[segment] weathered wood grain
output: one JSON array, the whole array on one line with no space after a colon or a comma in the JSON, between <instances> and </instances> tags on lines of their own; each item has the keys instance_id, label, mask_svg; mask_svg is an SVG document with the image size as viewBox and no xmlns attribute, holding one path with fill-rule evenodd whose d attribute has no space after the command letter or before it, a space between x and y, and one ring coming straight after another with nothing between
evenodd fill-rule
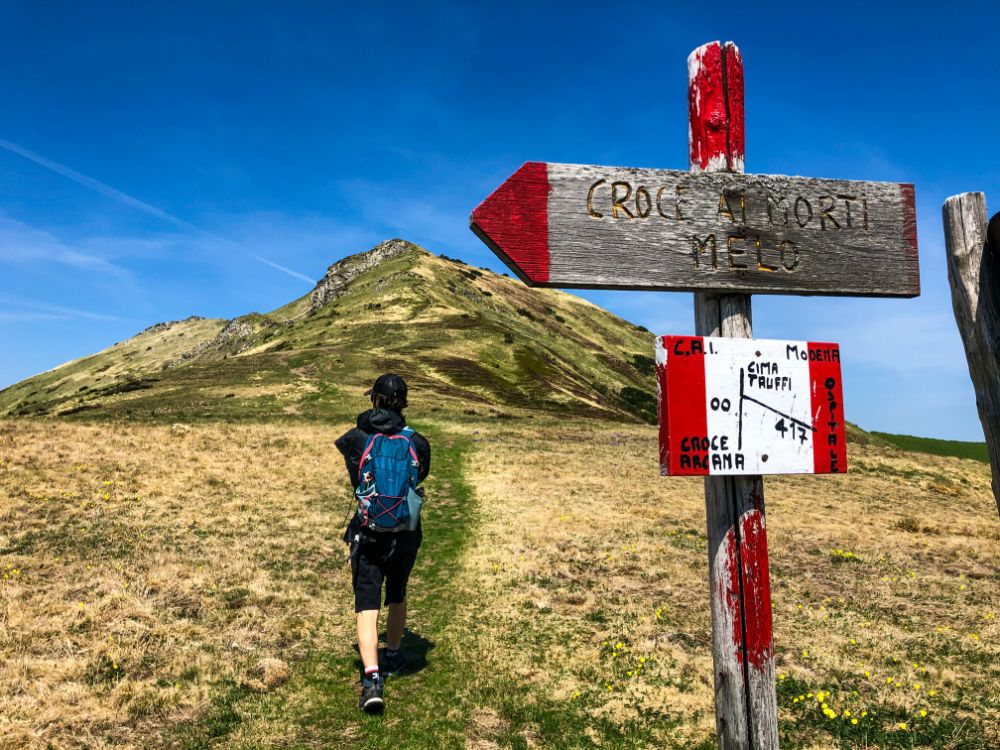
<instances>
[{"instance_id":1,"label":"weathered wood grain","mask_svg":"<svg viewBox=\"0 0 1000 750\"><path fill-rule=\"evenodd\" d=\"M717 739L720 750L776 750L778 746L770 592L762 478L758 476L705 477ZM742 127L743 79L740 52L731 42L723 46L716 42L696 49L689 58L689 133L692 140L702 138L701 144L689 143L692 170L743 170ZM694 294L696 335L747 338L752 336L750 295L701 293ZM710 138L713 128L732 131L732 121L738 122L739 138ZM717 117L721 105L726 122L698 124L697 120ZM732 152L735 143L739 153L713 153L720 146Z\"/></svg>"},{"instance_id":2,"label":"weathered wood grain","mask_svg":"<svg viewBox=\"0 0 1000 750\"><path fill-rule=\"evenodd\" d=\"M970 375L975 389L977 406L990 456L993 492L1000 513L1000 214L995 215L988 225L984 193L966 193L948 198L943 205L943 220L945 233L948 271L955 317L965 348Z\"/></svg>"},{"instance_id":3,"label":"weathered wood grain","mask_svg":"<svg viewBox=\"0 0 1000 750\"><path fill-rule=\"evenodd\" d=\"M759 293L913 297L920 294L913 186L907 184L713 172L696 172L528 162L472 213L471 228L528 284L540 286L675 290L712 290ZM712 167L731 163L742 166L743 158L705 155L716 140L698 148L698 156Z\"/></svg>"}]
</instances>

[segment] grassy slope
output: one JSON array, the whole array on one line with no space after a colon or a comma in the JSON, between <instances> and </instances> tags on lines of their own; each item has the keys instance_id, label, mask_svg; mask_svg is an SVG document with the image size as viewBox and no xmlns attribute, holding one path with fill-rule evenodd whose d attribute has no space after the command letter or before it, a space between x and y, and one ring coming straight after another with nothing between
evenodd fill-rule
<instances>
[{"instance_id":1,"label":"grassy slope","mask_svg":"<svg viewBox=\"0 0 1000 750\"><path fill-rule=\"evenodd\" d=\"M416 247L355 278L345 296L311 313L305 297L267 315L244 316L250 335L210 347L177 366L163 367L177 360L181 340L193 344L212 340L225 321L202 321L195 325L180 324L153 337L146 333L89 358L0 391L0 414L37 415L72 412L86 416L165 422L198 419L251 420L276 417L328 418L345 415L338 405L359 392L378 372L393 368L406 376L416 390L434 394L441 408L471 409L484 415L501 411L558 409L582 416L652 419L655 400L650 389L652 335L577 297L550 290L533 290L503 276L435 256Z\"/></svg>"},{"instance_id":2,"label":"grassy slope","mask_svg":"<svg viewBox=\"0 0 1000 750\"><path fill-rule=\"evenodd\" d=\"M481 420L459 413L428 418L415 410L413 420L434 439L435 463L429 486L428 535L412 584L410 655L427 655L425 668L388 685L389 712L381 719L364 718L355 710L357 671L344 549L336 533L345 508L346 484L329 442L345 424L209 424L185 428L24 420L0 421L0 491L11 500L0 518L0 607L8 628L1 632L0 713L10 720L5 732L26 747L356 747L712 747L711 662L704 585L704 510L699 481L655 476L655 429L583 420ZM891 447L851 443L851 473L845 477L775 477L767 486L783 748L916 747L985 750L1000 740L997 551L1000 536L985 465L960 459L909 455ZM291 664L291 680L262 693L248 679L260 657L279 657ZM814 697L821 690L838 713L836 722L823 716ZM622 513L621 478L627 477L636 497ZM868 713L856 728L841 712Z\"/></svg>"},{"instance_id":3,"label":"grassy slope","mask_svg":"<svg viewBox=\"0 0 1000 750\"><path fill-rule=\"evenodd\" d=\"M282 689L263 694L237 689L225 691L205 717L170 734L170 742L187 749L285 747L362 747L386 750L485 747L595 747L594 741L581 735L581 727L590 725L604 748L646 748L659 734L632 721L626 724L590 717L585 705L541 693L519 673L509 672L504 654L491 653L476 631L496 627L496 611L481 608L477 581L465 562L470 548L484 532L475 503L475 492L466 477L474 442L466 429L456 436L450 423L423 428L436 449L434 480L429 489L436 512L431 518L410 593L410 625L420 632L408 631L402 647L417 670L390 680L385 693L390 708L384 717L367 717L356 709L358 658L343 639L323 643L296 668L293 679ZM503 649L522 650L526 645L515 637ZM520 635L536 638L542 635L529 628Z\"/></svg>"},{"instance_id":4,"label":"grassy slope","mask_svg":"<svg viewBox=\"0 0 1000 750\"><path fill-rule=\"evenodd\" d=\"M92 355L69 362L0 391L0 415L17 411L24 413L55 411L58 405L74 406L114 398L116 394L147 387L149 383L140 381L159 371L165 363L174 361L191 348L214 339L226 322L218 319L189 319L154 326L127 340Z\"/></svg>"},{"instance_id":5,"label":"grassy slope","mask_svg":"<svg viewBox=\"0 0 1000 750\"><path fill-rule=\"evenodd\" d=\"M421 427L435 447L434 479L428 485L435 497L434 508L448 508L448 513L430 513L424 524L428 527L427 540L420 553L421 563L411 583L411 622L419 622L420 635L408 630L403 647L409 659L425 668L414 675L393 680L386 697L398 708L405 706L406 722L366 717L357 711L355 684L359 661L343 638L322 641L296 668L292 679L284 689L261 695L231 684L201 720L178 728L169 741L191 750L202 748L323 745L342 746L349 737L370 748L441 747L464 735L465 717L443 710L453 694L455 676L462 673L462 640L448 630L452 609L440 603L457 604L460 556L475 522L471 488L463 479L462 464L469 446L467 439L457 439L438 428Z\"/></svg>"},{"instance_id":6,"label":"grassy slope","mask_svg":"<svg viewBox=\"0 0 1000 750\"><path fill-rule=\"evenodd\" d=\"M850 473L843 477L772 477L766 483L781 734L783 748L988 748L1000 741L1000 665L998 525L987 468L977 462L909 454L894 448L850 442ZM643 428L611 428L578 423L546 426L546 451L538 451L536 429L513 424L482 429L470 475L487 517L481 542L469 555L485 608L498 611L497 627L482 635L499 671L524 675L536 693L555 696L578 710L581 703L599 737L598 720L610 720L630 733L653 731L658 746L689 747L710 743L713 727L710 648L705 590L704 506L700 480L662 480L649 471L656 458L656 434ZM549 465L563 469L558 486L540 477ZM837 713L834 720L822 714L822 702ZM621 496L621 478L628 477L629 496ZM582 737L568 746L591 746Z\"/></svg>"},{"instance_id":7,"label":"grassy slope","mask_svg":"<svg viewBox=\"0 0 1000 750\"><path fill-rule=\"evenodd\" d=\"M955 441L895 434L874 431L871 434L906 451L923 453L940 456L950 456L975 460L985 463L989 463L989 456L985 442Z\"/></svg>"}]
</instances>

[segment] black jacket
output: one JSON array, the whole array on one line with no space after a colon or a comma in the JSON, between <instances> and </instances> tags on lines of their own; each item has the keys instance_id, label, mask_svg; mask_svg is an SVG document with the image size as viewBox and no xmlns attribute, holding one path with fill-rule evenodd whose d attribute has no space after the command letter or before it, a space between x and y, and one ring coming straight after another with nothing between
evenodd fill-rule
<instances>
[{"instance_id":1,"label":"black jacket","mask_svg":"<svg viewBox=\"0 0 1000 750\"><path fill-rule=\"evenodd\" d=\"M357 425L335 441L336 446L344 456L345 463L352 485L356 488L359 482L358 473L359 462L369 436L374 433L395 434L401 431L406 425L405 419L400 413L384 409L371 409L359 415L357 419ZM420 433L414 432L411 439L419 461L418 482L423 481L429 473L431 457L430 443Z\"/></svg>"}]
</instances>

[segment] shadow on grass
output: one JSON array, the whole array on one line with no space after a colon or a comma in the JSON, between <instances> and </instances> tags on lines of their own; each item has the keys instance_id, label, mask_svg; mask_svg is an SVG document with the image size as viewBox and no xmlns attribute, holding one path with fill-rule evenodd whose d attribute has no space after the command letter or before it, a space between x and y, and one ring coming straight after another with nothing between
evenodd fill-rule
<instances>
[{"instance_id":1,"label":"shadow on grass","mask_svg":"<svg viewBox=\"0 0 1000 750\"><path fill-rule=\"evenodd\" d=\"M401 643L400 649L405 659L405 667L394 676L398 677L407 677L417 674L427 666L427 653L435 648L435 643L406 627ZM358 671L359 681L364 677L364 665L360 658L358 646L355 642L353 647L356 655L354 664ZM385 641L387 635L383 632L379 636L380 640Z\"/></svg>"}]
</instances>

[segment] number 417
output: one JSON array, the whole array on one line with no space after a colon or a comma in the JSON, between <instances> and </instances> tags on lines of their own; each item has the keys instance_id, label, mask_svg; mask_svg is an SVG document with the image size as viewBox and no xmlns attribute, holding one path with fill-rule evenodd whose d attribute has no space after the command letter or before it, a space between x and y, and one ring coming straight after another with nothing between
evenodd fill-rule
<instances>
[{"instance_id":1,"label":"number 417","mask_svg":"<svg viewBox=\"0 0 1000 750\"><path fill-rule=\"evenodd\" d=\"M793 422L786 424L786 420L782 417L775 425L775 430L781 433L782 437L787 437L791 439L799 438L800 444L805 442L807 437L806 429L803 425Z\"/></svg>"}]
</instances>

